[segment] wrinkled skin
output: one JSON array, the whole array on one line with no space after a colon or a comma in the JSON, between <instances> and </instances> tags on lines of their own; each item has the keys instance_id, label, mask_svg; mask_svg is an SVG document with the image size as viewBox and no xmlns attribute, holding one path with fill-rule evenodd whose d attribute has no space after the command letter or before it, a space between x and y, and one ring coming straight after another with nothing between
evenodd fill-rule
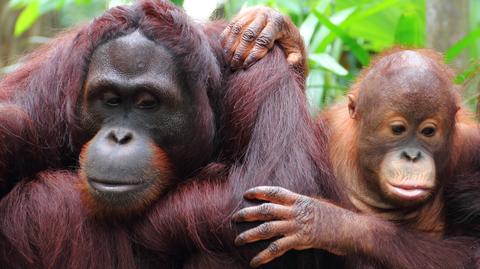
<instances>
[{"instance_id":1,"label":"wrinkled skin","mask_svg":"<svg viewBox=\"0 0 480 269\"><path fill-rule=\"evenodd\" d=\"M222 43L226 56L226 60L231 63L232 69L247 68L266 55L276 42L283 47L288 61L292 66L297 66L306 70L306 53L303 41L298 31L290 18L281 14L277 11L266 7L254 7L244 11L234 18L221 35L222 39Z\"/></svg>"},{"instance_id":2,"label":"wrinkled skin","mask_svg":"<svg viewBox=\"0 0 480 269\"><path fill-rule=\"evenodd\" d=\"M237 212L233 217L234 222L240 222L267 221L262 224L237 236L235 244L239 246L258 241L284 236L273 242L264 250L255 256L249 264L253 267L257 267L270 261L282 255L289 250L302 250L312 248L324 249L336 254L345 253L350 246L342 243L348 242L345 234L333 232L331 227L336 225L338 230L342 225L348 225L348 211L323 200L297 194L280 187L273 187L261 186L248 190L243 197L252 200L259 200L267 202L259 206L245 208ZM344 223L332 222L337 217L345 221ZM342 242L337 245L331 242Z\"/></svg>"},{"instance_id":3,"label":"wrinkled skin","mask_svg":"<svg viewBox=\"0 0 480 269\"><path fill-rule=\"evenodd\" d=\"M218 46L209 48L206 38L197 30L209 30L191 24L182 11L168 1L140 1L132 8L119 7L113 9L90 24L52 41L50 46L34 55L25 68L15 72L11 81L17 82L6 89L24 89L20 85L28 85L24 96L35 102L32 107L42 121L31 121L36 125L44 125L48 132L39 132L41 139L50 134L52 141L63 137L62 128L56 132L58 115L72 114L89 133L78 144L83 145L80 163L81 177L77 177L76 171L46 171L44 175L36 174L34 180L25 179L1 200L4 220L1 224L0 262L3 268L186 268L225 268L225 264L231 264L233 268L245 268L244 259L237 258L240 250L231 250L233 232L230 226L225 230L217 227L225 224L225 215L232 213L239 194L232 195L229 184L240 187L238 194L243 193L242 183L259 185L271 182L269 178L227 178L223 165L211 164L189 181L185 178L210 158L211 118L207 116L211 111L207 101L207 90L217 86L217 61L223 62ZM260 172L283 175L275 179L276 184L290 187L301 193L312 192L331 197L335 196L331 189L316 187L320 184L331 185L330 177L324 176L322 182L316 181L312 146L303 140L310 135L314 140L313 126L298 131L297 125L310 124L300 86L295 83L301 76L290 68L281 49L277 46L265 61L245 72L240 72L231 85L216 101L226 98L226 113L239 114L234 134L253 132L247 139L249 153L241 155L244 161L237 170L252 175ZM316 250L285 258L286 267L293 263L318 264ZM106 219L93 216L82 207L81 194L88 194L90 207L107 214ZM260 80L265 81L264 86L255 88L260 92L269 91L267 96L246 94ZM71 91L57 95L71 97L66 100L51 94L51 89L66 89ZM287 140L290 150L266 146ZM218 44L218 24L210 37L210 44ZM296 158L306 160L302 170L289 169L297 166ZM237 105L238 96L246 97L248 106ZM303 178L301 185L294 185L289 178ZM127 220L115 217L124 213L135 217ZM70 103L73 107L70 111L58 104ZM280 136L272 121L283 127ZM275 112L280 108L288 111L287 116ZM258 161L262 154L276 157ZM80 181L84 188L82 193L77 187ZM185 157L199 154L193 161ZM217 252L227 258L218 260ZM45 110L36 110L37 103Z\"/></svg>"},{"instance_id":4,"label":"wrinkled skin","mask_svg":"<svg viewBox=\"0 0 480 269\"><path fill-rule=\"evenodd\" d=\"M175 64L174 57L167 48L148 39L139 30L135 32L107 42L96 49L92 56L79 107L82 125L93 137L82 149L80 161L80 176L84 179L85 197L88 204L96 211L107 214L122 214L139 213L153 202L187 172L197 168L212 155L214 129L213 112L209 107L198 109L194 104L207 102L207 95L198 91L192 91L179 82L181 72ZM206 121L196 121L196 115L201 115ZM199 129L206 130L203 134L195 133ZM198 147L198 151L190 150Z\"/></svg>"},{"instance_id":5,"label":"wrinkled skin","mask_svg":"<svg viewBox=\"0 0 480 269\"><path fill-rule=\"evenodd\" d=\"M443 187L458 160L455 148L462 134L457 129L456 120L459 109L459 97L452 83L453 76L436 53L426 50L398 50L389 53L374 62L359 78L348 97L347 105L335 107L326 114L332 128L330 155L335 172L354 208L343 208L330 201L301 195L276 186L262 186L248 190L245 194L245 199L266 201L262 205L244 208L234 215L233 220L237 222L265 221L258 226L237 236L236 244L242 245L272 238L274 243L251 260L251 265L255 267L265 264L288 251L315 248L346 256L347 260L358 257L365 259L370 266L384 268L464 268L469 266L471 241L458 238L443 238L445 231Z\"/></svg>"},{"instance_id":6,"label":"wrinkled skin","mask_svg":"<svg viewBox=\"0 0 480 269\"><path fill-rule=\"evenodd\" d=\"M196 91L185 89L181 82L181 72L167 48L146 38L138 31L124 37L110 41L96 49L92 57L81 103L82 125L95 136L82 150L80 162L81 166L80 175L84 179L85 201L97 213L111 215L126 215L144 210L168 189L175 185L177 181L208 160L212 154L214 129L213 113L210 107L204 108L200 111L194 109L197 102L207 103L205 95L196 96ZM241 42L232 44L232 50L237 51L226 58L236 68L239 60L245 60L245 67L249 66L264 57L277 41L283 45L290 64L299 64L304 57L302 53L302 42L292 42L289 32L297 32L290 20L271 8L260 7L250 9L242 13L227 27L222 35L226 46L234 39L241 36ZM196 120L196 115L200 115L206 122ZM194 130L207 130L200 135ZM135 61L125 61L125 57L135 59ZM235 30L243 29L240 36ZM162 65L156 65L152 63L161 61Z\"/></svg>"}]
</instances>

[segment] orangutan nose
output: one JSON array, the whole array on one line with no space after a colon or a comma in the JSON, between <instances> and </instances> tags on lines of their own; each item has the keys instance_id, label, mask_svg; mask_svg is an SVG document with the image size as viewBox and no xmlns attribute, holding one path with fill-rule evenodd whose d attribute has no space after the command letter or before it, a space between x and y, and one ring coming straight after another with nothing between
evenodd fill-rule
<instances>
[{"instance_id":1,"label":"orangutan nose","mask_svg":"<svg viewBox=\"0 0 480 269\"><path fill-rule=\"evenodd\" d=\"M419 159L421 158L421 151L415 148L406 148L408 149L404 149L401 154L401 158L402 158L408 161L415 162Z\"/></svg>"},{"instance_id":2,"label":"orangutan nose","mask_svg":"<svg viewBox=\"0 0 480 269\"><path fill-rule=\"evenodd\" d=\"M133 134L129 130L123 129L113 129L115 130L111 130L107 135L107 139L108 139L116 144L123 145L124 145L130 142L133 138Z\"/></svg>"}]
</instances>

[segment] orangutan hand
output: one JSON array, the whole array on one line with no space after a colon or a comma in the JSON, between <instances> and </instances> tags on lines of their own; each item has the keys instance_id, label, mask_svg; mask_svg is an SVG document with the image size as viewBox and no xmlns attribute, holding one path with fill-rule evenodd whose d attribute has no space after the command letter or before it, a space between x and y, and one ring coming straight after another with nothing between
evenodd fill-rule
<instances>
[{"instance_id":1,"label":"orangutan hand","mask_svg":"<svg viewBox=\"0 0 480 269\"><path fill-rule=\"evenodd\" d=\"M298 30L291 20L277 11L267 7L254 7L246 10L237 15L228 26L221 35L222 43L226 56L226 60L231 63L232 69L247 68L257 61L264 57L273 46L276 41L282 46L287 56L287 61L292 65L301 67L306 69L306 53L304 43Z\"/></svg>"},{"instance_id":2,"label":"orangutan hand","mask_svg":"<svg viewBox=\"0 0 480 269\"><path fill-rule=\"evenodd\" d=\"M281 187L272 187L262 186L250 189L243 196L247 199L253 199L271 202L257 206L249 207L240 210L233 215L233 221L242 222L265 221L263 224L242 233L235 238L235 244L239 246L257 241L280 237L252 259L250 265L255 268L282 255L289 250L301 250L311 248L317 248L326 250L336 254L344 254L343 250L347 248L348 234L351 227L347 226L354 213L325 201L294 193Z\"/></svg>"}]
</instances>

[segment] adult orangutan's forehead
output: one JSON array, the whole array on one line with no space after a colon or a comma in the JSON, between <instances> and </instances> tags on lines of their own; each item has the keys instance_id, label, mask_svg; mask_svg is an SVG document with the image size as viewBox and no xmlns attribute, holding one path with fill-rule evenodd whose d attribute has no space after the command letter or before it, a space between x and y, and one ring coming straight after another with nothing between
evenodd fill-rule
<instances>
[{"instance_id":1,"label":"adult orangutan's forehead","mask_svg":"<svg viewBox=\"0 0 480 269\"><path fill-rule=\"evenodd\" d=\"M151 90L160 91L170 96L175 99L181 98L181 91L176 87L179 85L178 70L171 52L163 46L143 36L138 30L132 33L118 38L101 45L96 49L92 56L85 85L86 92L90 92L93 89L100 89L123 88L127 87L134 88L147 88Z\"/></svg>"},{"instance_id":2,"label":"adult orangutan's forehead","mask_svg":"<svg viewBox=\"0 0 480 269\"><path fill-rule=\"evenodd\" d=\"M107 70L114 74L129 77L140 75L153 72L158 76L158 74L174 74L175 64L172 53L162 46L147 38L138 31L132 33L110 41L98 47L93 54L89 69L90 73L96 73L97 70L101 70L105 74Z\"/></svg>"}]
</instances>

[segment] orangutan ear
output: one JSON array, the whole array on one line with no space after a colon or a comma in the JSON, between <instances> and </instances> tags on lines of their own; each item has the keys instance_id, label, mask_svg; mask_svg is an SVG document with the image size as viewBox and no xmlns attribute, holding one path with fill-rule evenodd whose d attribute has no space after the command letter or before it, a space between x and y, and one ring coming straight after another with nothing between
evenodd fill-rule
<instances>
[{"instance_id":1,"label":"orangutan ear","mask_svg":"<svg viewBox=\"0 0 480 269\"><path fill-rule=\"evenodd\" d=\"M356 118L356 100L354 95L353 94L349 94L347 95L348 101L348 105L349 113L351 118L354 119Z\"/></svg>"}]
</instances>

